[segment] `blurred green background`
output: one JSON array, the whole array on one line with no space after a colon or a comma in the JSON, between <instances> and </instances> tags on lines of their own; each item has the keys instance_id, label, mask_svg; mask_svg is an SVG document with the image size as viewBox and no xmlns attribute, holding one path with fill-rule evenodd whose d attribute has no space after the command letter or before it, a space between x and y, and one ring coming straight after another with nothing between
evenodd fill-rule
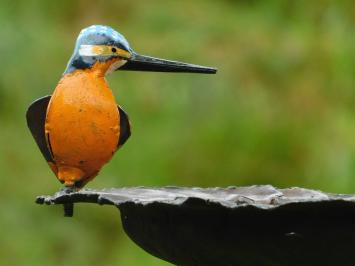
<instances>
[{"instance_id":1,"label":"blurred green background","mask_svg":"<svg viewBox=\"0 0 355 266\"><path fill-rule=\"evenodd\" d=\"M218 67L218 75L208 75L119 72L107 78L119 102L129 114L133 127L132 137L88 187L97 188L146 185L151 186L177 185L184 186L218 186L264 184L269 183L279 187L301 186L339 193L355 193L355 1L222 1L208 0L186 1L98 1L14 1L2 0L0 4L0 53L1 57L0 94L0 200L1 211L0 265L170 265L151 256L133 244L123 232L118 211L109 206L77 205L73 219L63 218L60 206L42 207L34 204L35 196L42 194L52 194L61 187L41 155L26 126L25 117L26 107L35 99L51 93L60 78L73 49L76 37L81 28L94 24L107 24L123 33L136 51L144 54Z\"/></svg>"}]
</instances>

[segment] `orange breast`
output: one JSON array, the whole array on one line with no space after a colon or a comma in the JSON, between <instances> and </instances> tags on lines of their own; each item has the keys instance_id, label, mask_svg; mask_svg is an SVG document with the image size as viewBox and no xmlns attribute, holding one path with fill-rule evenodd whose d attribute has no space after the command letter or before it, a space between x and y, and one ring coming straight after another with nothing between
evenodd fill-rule
<instances>
[{"instance_id":1,"label":"orange breast","mask_svg":"<svg viewBox=\"0 0 355 266\"><path fill-rule=\"evenodd\" d=\"M84 70L78 70L64 76L56 88L50 102L48 107L45 127L48 146L50 147L55 163L57 178L67 186L76 186L81 187L98 173L103 165L110 160L117 148L120 128L119 114L114 97L103 76L98 74L94 71Z\"/></svg>"}]
</instances>

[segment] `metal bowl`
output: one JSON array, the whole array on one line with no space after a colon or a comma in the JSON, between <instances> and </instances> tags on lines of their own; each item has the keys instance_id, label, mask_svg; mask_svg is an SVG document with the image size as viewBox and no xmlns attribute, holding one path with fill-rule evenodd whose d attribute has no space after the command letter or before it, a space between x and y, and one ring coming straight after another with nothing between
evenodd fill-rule
<instances>
[{"instance_id":1,"label":"metal bowl","mask_svg":"<svg viewBox=\"0 0 355 266\"><path fill-rule=\"evenodd\" d=\"M263 266L274 265L281 266L351 265L355 265L355 197L351 195L337 195L299 188L279 189L267 185L263 186L216 188L205 189L199 188L182 188L178 187L148 188L143 187L97 190L83 190L69 194L60 193L53 196L42 196L37 198L37 203L56 204L83 202L114 205L120 209L124 230L135 243L152 255L180 266Z\"/></svg>"}]
</instances>

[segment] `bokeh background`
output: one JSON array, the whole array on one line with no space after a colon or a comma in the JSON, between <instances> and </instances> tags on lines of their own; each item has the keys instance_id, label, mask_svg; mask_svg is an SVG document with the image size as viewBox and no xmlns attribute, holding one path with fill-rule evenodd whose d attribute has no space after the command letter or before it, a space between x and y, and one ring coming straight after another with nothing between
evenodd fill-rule
<instances>
[{"instance_id":1,"label":"bokeh background","mask_svg":"<svg viewBox=\"0 0 355 266\"><path fill-rule=\"evenodd\" d=\"M51 93L60 78L73 49L76 37L81 28L94 24L110 25L125 35L135 50L144 54L218 67L218 75L208 75L120 72L107 78L119 102L129 114L133 127L132 137L88 187L97 188L144 185L149 186L177 185L182 186L220 186L262 184L270 184L281 187L301 186L339 193L355 193L355 1L231 1L214 0L172 1L159 0L149 1L115 0L105 1L25 1L1 0L0 5L0 60L0 265L171 265L151 256L133 244L123 232L118 211L114 207L88 205L77 205L73 219L63 218L60 206L44 207L34 204L35 196L42 194L53 194L61 187L43 159L26 126L25 117L26 107L35 99Z\"/></svg>"}]
</instances>

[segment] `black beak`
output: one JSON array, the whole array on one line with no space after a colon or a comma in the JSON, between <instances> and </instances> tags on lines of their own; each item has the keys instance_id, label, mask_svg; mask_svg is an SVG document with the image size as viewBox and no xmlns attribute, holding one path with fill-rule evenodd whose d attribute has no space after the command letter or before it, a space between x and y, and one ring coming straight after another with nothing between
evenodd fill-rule
<instances>
[{"instance_id":1,"label":"black beak","mask_svg":"<svg viewBox=\"0 0 355 266\"><path fill-rule=\"evenodd\" d=\"M127 59L127 63L117 69L117 70L138 71L166 72L173 72L194 73L215 74L217 71L217 69L208 67L185 63L156 58L135 53L132 53L131 59Z\"/></svg>"}]
</instances>

